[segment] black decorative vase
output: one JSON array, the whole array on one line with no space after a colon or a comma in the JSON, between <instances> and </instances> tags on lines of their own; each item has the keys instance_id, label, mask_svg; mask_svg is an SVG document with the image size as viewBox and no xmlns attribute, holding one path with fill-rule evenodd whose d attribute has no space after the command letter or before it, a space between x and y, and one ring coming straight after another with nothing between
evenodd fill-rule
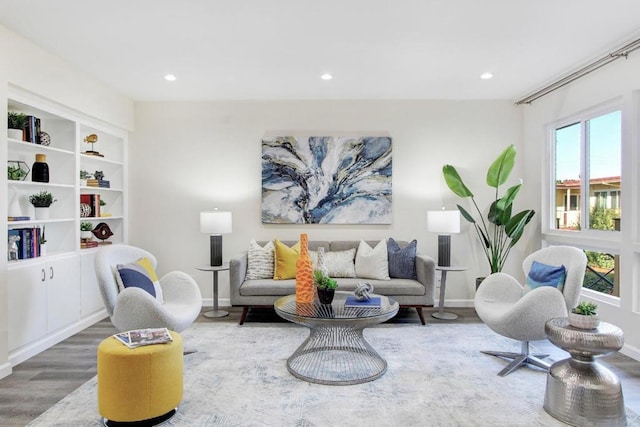
<instances>
[{"instance_id":1,"label":"black decorative vase","mask_svg":"<svg viewBox=\"0 0 640 427\"><path fill-rule=\"evenodd\" d=\"M36 154L35 156L36 160L32 167L32 182L38 182L49 183L49 168L46 162L46 155L42 154Z\"/></svg>"},{"instance_id":2,"label":"black decorative vase","mask_svg":"<svg viewBox=\"0 0 640 427\"><path fill-rule=\"evenodd\" d=\"M333 300L335 293L335 289L325 289L317 288L317 290L318 298L321 304L331 304Z\"/></svg>"}]
</instances>

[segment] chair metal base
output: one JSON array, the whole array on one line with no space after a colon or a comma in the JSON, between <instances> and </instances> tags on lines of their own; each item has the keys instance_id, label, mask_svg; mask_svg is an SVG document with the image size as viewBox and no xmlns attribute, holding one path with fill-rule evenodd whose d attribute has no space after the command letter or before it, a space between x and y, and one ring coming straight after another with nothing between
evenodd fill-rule
<instances>
[{"instance_id":1,"label":"chair metal base","mask_svg":"<svg viewBox=\"0 0 640 427\"><path fill-rule=\"evenodd\" d=\"M536 366L548 371L551 365L551 364L540 359L548 357L548 354L530 354L528 341L522 341L521 352L519 353L511 352L489 351L481 351L481 353L512 360L505 368L498 373L499 376L506 376L520 367L529 364Z\"/></svg>"}]
</instances>

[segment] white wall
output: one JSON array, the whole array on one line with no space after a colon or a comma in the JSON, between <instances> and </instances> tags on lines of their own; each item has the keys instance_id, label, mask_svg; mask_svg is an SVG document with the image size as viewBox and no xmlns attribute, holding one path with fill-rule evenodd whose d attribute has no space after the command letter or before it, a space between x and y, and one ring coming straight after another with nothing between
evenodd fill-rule
<instances>
[{"instance_id":1,"label":"white wall","mask_svg":"<svg viewBox=\"0 0 640 427\"><path fill-rule=\"evenodd\" d=\"M82 72L76 70L68 64L5 28L0 26L0 109L0 116L5 117L7 106L7 89L9 84L17 86L98 119L127 130L133 130L134 119L133 114L133 102L124 96ZM7 263L6 245L0 245L0 378L10 373L11 368L8 362L7 301ZM0 134L0 164L6 164L6 121ZM0 178L0 200L7 201L5 178ZM0 203L0 216L6 218L6 203Z\"/></svg>"},{"instance_id":2,"label":"white wall","mask_svg":"<svg viewBox=\"0 0 640 427\"><path fill-rule=\"evenodd\" d=\"M622 352L640 360L640 331L636 326L640 320L639 308L640 244L639 231L640 175L638 165L640 161L638 130L640 114L637 92L640 87L640 53L636 52L626 59L619 60L535 102L530 106L523 106L525 153L528 162L525 171L526 181L536 183L531 189L537 189L535 197L542 201L542 186L546 181L545 164L548 153L545 148L546 136L545 129L547 125L610 101L619 100L623 106L622 189L622 210L621 233L609 241L590 240L576 236L560 236L555 232L544 233L541 238L556 243L565 243L583 247L607 245L620 252L620 299L608 298L583 290L583 298L598 301L600 318L622 328L625 335L625 346Z\"/></svg>"},{"instance_id":3,"label":"white wall","mask_svg":"<svg viewBox=\"0 0 640 427\"><path fill-rule=\"evenodd\" d=\"M448 190L440 174L445 162L455 165L479 200L480 206L487 207L494 193L484 184L487 167L507 145L513 144L522 152L522 128L521 111L508 101L286 101L265 102L169 102L135 103L136 131L130 140L130 209L131 217L130 242L150 250L158 257L160 273L178 268L195 276L205 299L211 298L211 273L196 272L195 266L208 264L209 249L208 236L199 233L199 211L217 208L233 211L233 233L223 237L225 260L246 248L250 239L297 239L301 232L307 232L310 239L342 240L347 239L381 239L389 237L418 240L418 251L437 256L437 236L426 232L426 211L441 207L454 208L461 200ZM346 133L390 135L393 139L393 222L390 226L266 225L261 224L261 137L274 134L327 135ZM466 232L453 237L453 263L469 266L468 272L450 274L447 289L447 304L468 305L474 294L474 277L488 274L487 262L476 257L469 248L476 246L476 236ZM528 242L522 242L514 251L507 270L520 274L521 252L527 251ZM228 275L223 272L220 276L220 302L228 301ZM511 177L515 183L522 174L521 158ZM531 207L524 196L517 201L520 208Z\"/></svg>"}]
</instances>

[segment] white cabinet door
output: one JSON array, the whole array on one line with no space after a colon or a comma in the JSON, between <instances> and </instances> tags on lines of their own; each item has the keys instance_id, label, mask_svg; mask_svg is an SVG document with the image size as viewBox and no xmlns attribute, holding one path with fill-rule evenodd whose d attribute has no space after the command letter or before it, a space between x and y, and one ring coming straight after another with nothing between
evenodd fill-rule
<instances>
[{"instance_id":1,"label":"white cabinet door","mask_svg":"<svg viewBox=\"0 0 640 427\"><path fill-rule=\"evenodd\" d=\"M41 338L45 336L47 331L46 271L44 263L8 270L8 338L10 351Z\"/></svg>"},{"instance_id":2,"label":"white cabinet door","mask_svg":"<svg viewBox=\"0 0 640 427\"><path fill-rule=\"evenodd\" d=\"M9 270L8 275L8 323L9 347L10 351L43 338L49 333L72 324L80 319L80 274L79 263L77 254L36 263L30 263Z\"/></svg>"},{"instance_id":3,"label":"white cabinet door","mask_svg":"<svg viewBox=\"0 0 640 427\"><path fill-rule=\"evenodd\" d=\"M94 313L104 308L104 306L97 279L94 266L96 251L91 251L86 253L82 253L80 259L81 281L81 316L84 317Z\"/></svg>"},{"instance_id":4,"label":"white cabinet door","mask_svg":"<svg viewBox=\"0 0 640 427\"><path fill-rule=\"evenodd\" d=\"M80 319L80 270L78 256L74 255L66 257L59 258L45 264L46 268L45 270L47 277L46 281L47 303L47 332L52 332L64 327L72 324Z\"/></svg>"}]
</instances>

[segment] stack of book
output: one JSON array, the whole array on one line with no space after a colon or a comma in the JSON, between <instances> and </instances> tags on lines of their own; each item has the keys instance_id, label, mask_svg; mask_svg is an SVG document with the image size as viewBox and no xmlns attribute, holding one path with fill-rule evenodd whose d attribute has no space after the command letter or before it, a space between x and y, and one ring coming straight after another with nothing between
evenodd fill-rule
<instances>
[{"instance_id":1,"label":"stack of book","mask_svg":"<svg viewBox=\"0 0 640 427\"><path fill-rule=\"evenodd\" d=\"M367 300L359 300L354 296L348 296L345 302L344 308L381 308L381 297L372 297Z\"/></svg>"},{"instance_id":2,"label":"stack of book","mask_svg":"<svg viewBox=\"0 0 640 427\"><path fill-rule=\"evenodd\" d=\"M160 344L172 342L173 340L168 329L166 328L149 328L145 329L132 330L112 335L118 340L128 347L130 348L134 348L146 345Z\"/></svg>"},{"instance_id":3,"label":"stack of book","mask_svg":"<svg viewBox=\"0 0 640 427\"><path fill-rule=\"evenodd\" d=\"M97 241L81 239L81 244L80 242L81 249L93 248L98 246L99 243Z\"/></svg>"},{"instance_id":4,"label":"stack of book","mask_svg":"<svg viewBox=\"0 0 640 427\"><path fill-rule=\"evenodd\" d=\"M110 188L110 182L111 181L107 180L88 179L87 182L87 186L91 187Z\"/></svg>"},{"instance_id":5,"label":"stack of book","mask_svg":"<svg viewBox=\"0 0 640 427\"><path fill-rule=\"evenodd\" d=\"M26 259L38 257L40 256L40 249L41 229L37 227L30 228L8 229L8 243L12 242L10 237L15 236L19 238L16 243L18 249L17 252L18 259Z\"/></svg>"},{"instance_id":6,"label":"stack of book","mask_svg":"<svg viewBox=\"0 0 640 427\"><path fill-rule=\"evenodd\" d=\"M8 221L27 221L31 219L29 216L8 216Z\"/></svg>"}]
</instances>

